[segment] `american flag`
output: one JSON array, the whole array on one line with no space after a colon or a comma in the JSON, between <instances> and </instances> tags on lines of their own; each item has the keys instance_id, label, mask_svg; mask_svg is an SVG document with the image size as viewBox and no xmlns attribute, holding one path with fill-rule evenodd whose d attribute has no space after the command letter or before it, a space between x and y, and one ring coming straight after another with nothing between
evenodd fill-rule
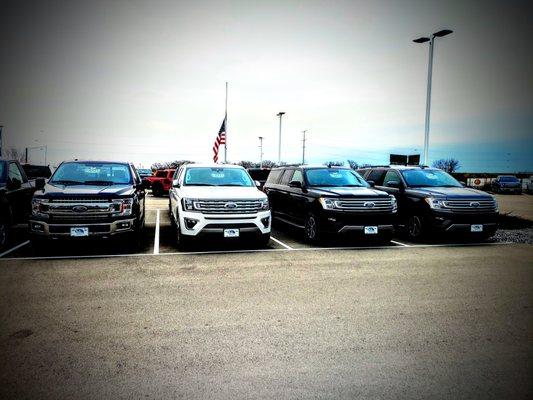
<instances>
[{"instance_id":1,"label":"american flag","mask_svg":"<svg viewBox=\"0 0 533 400\"><path fill-rule=\"evenodd\" d=\"M222 123L221 127L219 131L216 139L213 146L213 153L214 151L213 160L216 164L218 161L219 146L222 144L226 145L226 117L225 117Z\"/></svg>"}]
</instances>

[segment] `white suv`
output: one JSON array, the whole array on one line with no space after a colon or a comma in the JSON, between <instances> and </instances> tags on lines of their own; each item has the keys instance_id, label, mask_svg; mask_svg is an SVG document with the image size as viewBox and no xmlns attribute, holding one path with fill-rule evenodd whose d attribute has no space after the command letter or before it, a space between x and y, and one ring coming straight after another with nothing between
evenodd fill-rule
<instances>
[{"instance_id":1,"label":"white suv","mask_svg":"<svg viewBox=\"0 0 533 400\"><path fill-rule=\"evenodd\" d=\"M169 209L171 221L176 228L178 246L182 248L194 237L212 235L221 239L228 238L255 237L261 246L266 246L270 240L271 222L271 213L267 195L257 189L256 184L245 169L239 166L214 164L203 165L199 164L186 164L176 171L171 189L169 193Z\"/></svg>"}]
</instances>

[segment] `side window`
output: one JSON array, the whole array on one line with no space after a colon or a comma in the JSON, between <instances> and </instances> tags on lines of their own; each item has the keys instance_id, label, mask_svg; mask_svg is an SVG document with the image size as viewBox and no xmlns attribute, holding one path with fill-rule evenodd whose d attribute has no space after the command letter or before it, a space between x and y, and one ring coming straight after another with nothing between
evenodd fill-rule
<instances>
[{"instance_id":1,"label":"side window","mask_svg":"<svg viewBox=\"0 0 533 400\"><path fill-rule=\"evenodd\" d=\"M383 177L385 171L383 170L375 169L377 170L371 170L367 177L366 178L367 181L374 181L375 185L380 186L382 185L382 181Z\"/></svg>"},{"instance_id":2,"label":"side window","mask_svg":"<svg viewBox=\"0 0 533 400\"><path fill-rule=\"evenodd\" d=\"M391 181L397 181L399 184L401 181L396 171L392 170L388 170L385 175L382 186L387 186L387 183Z\"/></svg>"},{"instance_id":3,"label":"side window","mask_svg":"<svg viewBox=\"0 0 533 400\"><path fill-rule=\"evenodd\" d=\"M303 186L303 175L301 170L295 170L293 175L290 181L299 181Z\"/></svg>"},{"instance_id":4,"label":"side window","mask_svg":"<svg viewBox=\"0 0 533 400\"><path fill-rule=\"evenodd\" d=\"M23 178L19 168L17 164L12 162L12 163L9 164L8 177L9 179L14 180L16 179L17 180L21 183L23 182Z\"/></svg>"},{"instance_id":5,"label":"side window","mask_svg":"<svg viewBox=\"0 0 533 400\"><path fill-rule=\"evenodd\" d=\"M278 181L280 176L283 171L284 170L271 170L269 174L267 179L267 183L276 184Z\"/></svg>"},{"instance_id":6,"label":"side window","mask_svg":"<svg viewBox=\"0 0 533 400\"><path fill-rule=\"evenodd\" d=\"M134 176L134 181L136 184L140 184L141 180L137 170L133 165L130 165L130 169L132 173L133 178Z\"/></svg>"},{"instance_id":7,"label":"side window","mask_svg":"<svg viewBox=\"0 0 533 400\"><path fill-rule=\"evenodd\" d=\"M294 170L292 169L286 169L279 183L280 185L284 185L287 186L290 181L291 176L292 177Z\"/></svg>"}]
</instances>

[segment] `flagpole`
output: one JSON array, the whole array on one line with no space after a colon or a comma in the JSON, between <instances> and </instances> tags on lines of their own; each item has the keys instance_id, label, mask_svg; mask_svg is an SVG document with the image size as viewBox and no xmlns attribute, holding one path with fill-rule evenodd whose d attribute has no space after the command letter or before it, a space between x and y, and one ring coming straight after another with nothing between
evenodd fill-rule
<instances>
[{"instance_id":1,"label":"flagpole","mask_svg":"<svg viewBox=\"0 0 533 400\"><path fill-rule=\"evenodd\" d=\"M227 163L227 152L228 132L228 128L227 115L228 95L228 82L226 82L225 85L225 90L226 95L225 100L225 131L226 137L224 147L224 162Z\"/></svg>"}]
</instances>

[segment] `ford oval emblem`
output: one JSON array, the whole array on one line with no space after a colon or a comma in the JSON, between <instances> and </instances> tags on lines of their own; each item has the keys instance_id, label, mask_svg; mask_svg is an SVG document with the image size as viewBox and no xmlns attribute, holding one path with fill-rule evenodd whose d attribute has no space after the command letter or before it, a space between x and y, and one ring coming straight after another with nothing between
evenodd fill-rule
<instances>
[{"instance_id":1,"label":"ford oval emblem","mask_svg":"<svg viewBox=\"0 0 533 400\"><path fill-rule=\"evenodd\" d=\"M478 202L470 202L470 206L476 208L474 207L479 207L480 205L480 203Z\"/></svg>"},{"instance_id":2,"label":"ford oval emblem","mask_svg":"<svg viewBox=\"0 0 533 400\"><path fill-rule=\"evenodd\" d=\"M375 207L375 203L373 202L365 202L364 205L364 207L369 208L373 208Z\"/></svg>"},{"instance_id":3,"label":"ford oval emblem","mask_svg":"<svg viewBox=\"0 0 533 400\"><path fill-rule=\"evenodd\" d=\"M80 205L72 207L72 210L77 213L84 213L88 211L88 207Z\"/></svg>"},{"instance_id":4,"label":"ford oval emblem","mask_svg":"<svg viewBox=\"0 0 533 400\"><path fill-rule=\"evenodd\" d=\"M226 208L230 208L232 209L237 207L237 204L233 202L227 202L229 203L225 203L224 207Z\"/></svg>"}]
</instances>

